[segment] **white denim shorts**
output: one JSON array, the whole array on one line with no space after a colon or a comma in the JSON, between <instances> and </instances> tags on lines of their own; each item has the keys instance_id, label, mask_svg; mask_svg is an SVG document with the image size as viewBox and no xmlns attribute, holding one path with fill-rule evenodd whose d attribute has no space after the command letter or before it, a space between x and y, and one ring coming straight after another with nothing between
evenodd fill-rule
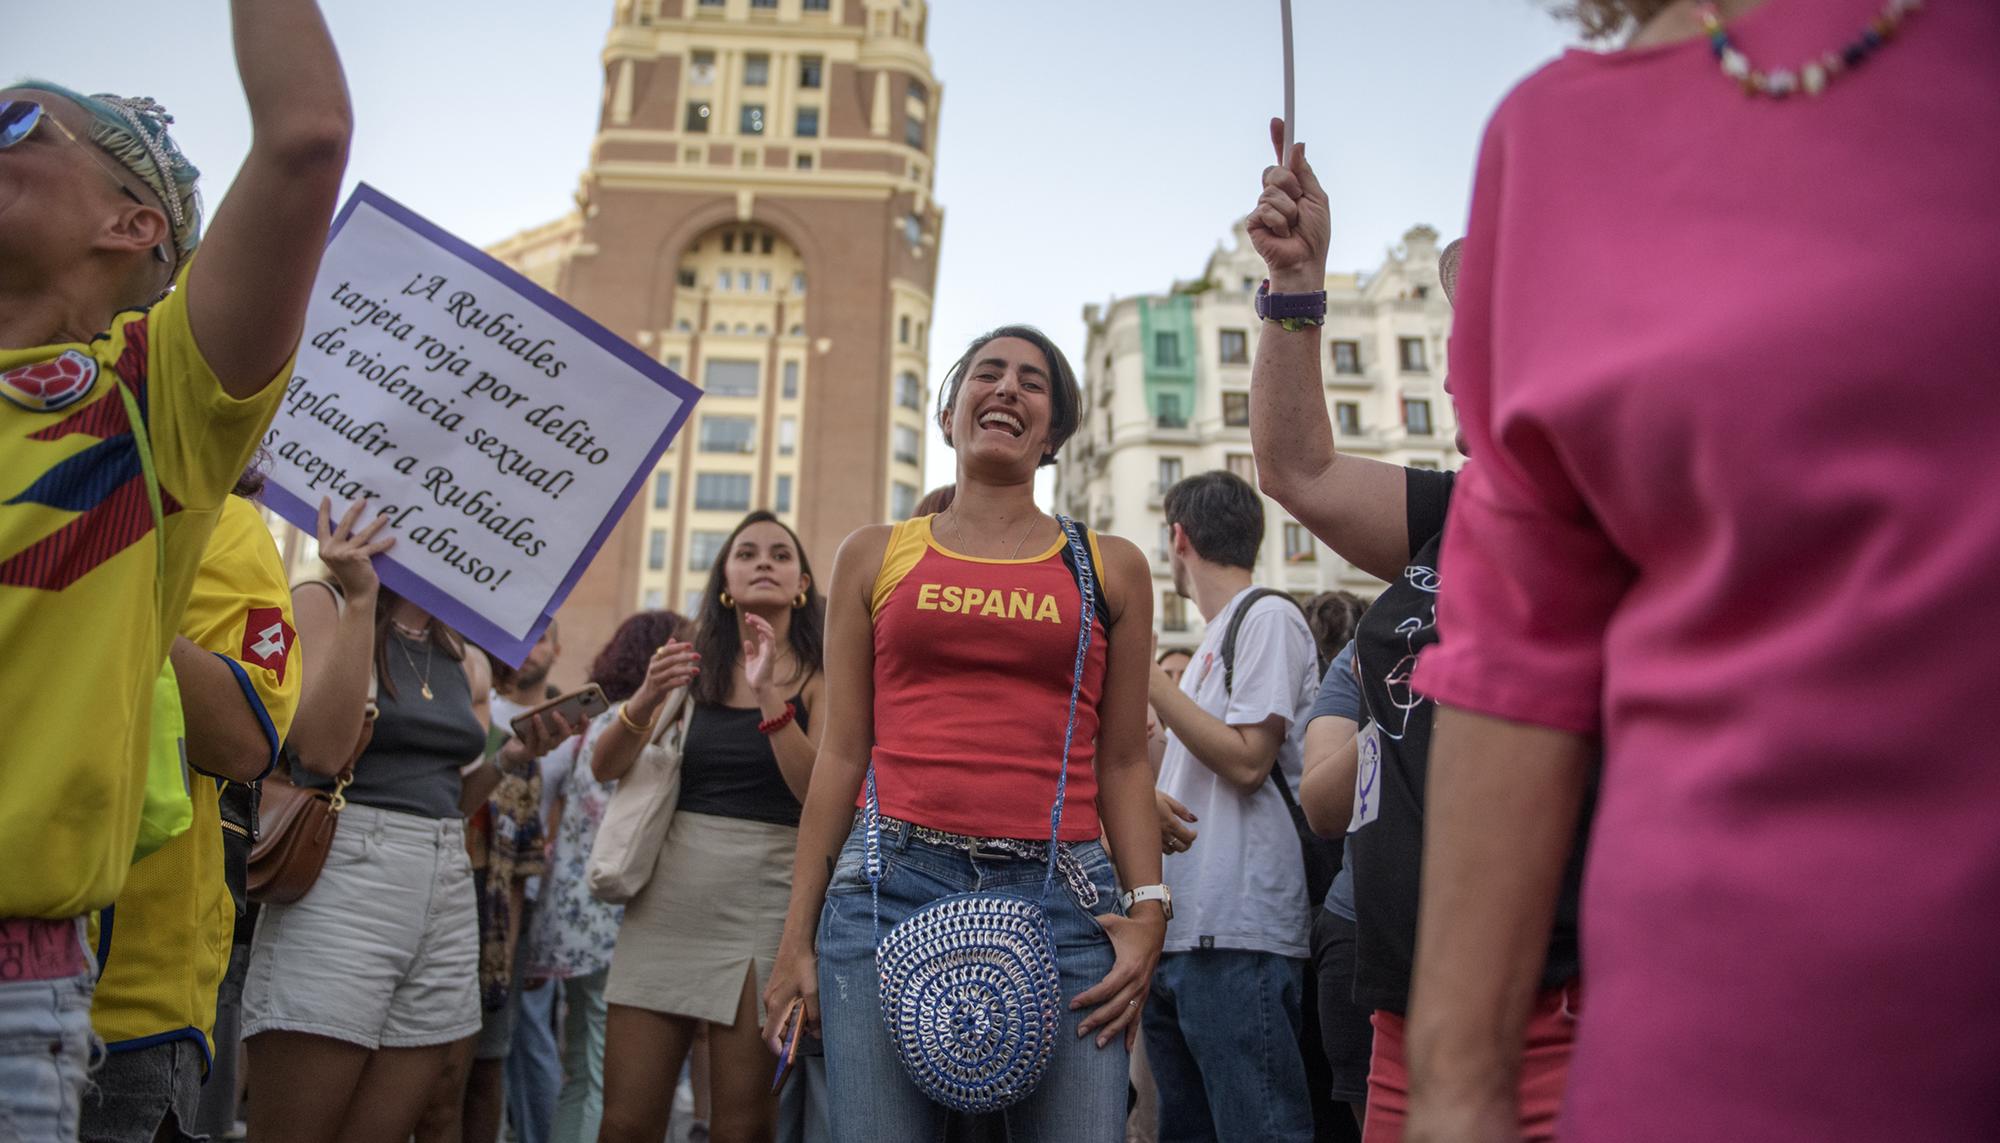
<instances>
[{"instance_id":1,"label":"white denim shorts","mask_svg":"<svg viewBox=\"0 0 2000 1143\"><path fill-rule=\"evenodd\" d=\"M351 804L343 811L322 874L306 896L291 906L264 906L257 924L243 999L242 1035L246 1038L268 1031L293 1031L329 1037L369 1048L425 1046L456 1041L480 1031L477 907L461 821L434 819Z\"/></svg>"}]
</instances>

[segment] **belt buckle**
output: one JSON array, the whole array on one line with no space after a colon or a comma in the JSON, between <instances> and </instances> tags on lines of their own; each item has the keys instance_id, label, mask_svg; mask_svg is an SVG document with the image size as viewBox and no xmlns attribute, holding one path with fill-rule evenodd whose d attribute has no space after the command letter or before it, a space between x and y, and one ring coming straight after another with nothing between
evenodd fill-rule
<instances>
[{"instance_id":1,"label":"belt buckle","mask_svg":"<svg viewBox=\"0 0 2000 1143\"><path fill-rule=\"evenodd\" d=\"M968 839L970 843L968 848L971 855L975 857L1019 859L1022 855L1019 847L1004 839L977 837Z\"/></svg>"}]
</instances>

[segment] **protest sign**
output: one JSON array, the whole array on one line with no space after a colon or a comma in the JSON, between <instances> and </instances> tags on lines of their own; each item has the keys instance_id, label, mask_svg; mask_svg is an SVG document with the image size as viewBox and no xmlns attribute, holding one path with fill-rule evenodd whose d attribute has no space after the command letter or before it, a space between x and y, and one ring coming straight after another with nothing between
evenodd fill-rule
<instances>
[{"instance_id":1,"label":"protest sign","mask_svg":"<svg viewBox=\"0 0 2000 1143\"><path fill-rule=\"evenodd\" d=\"M369 501L368 517L386 513L398 542L376 565L382 581L510 664L522 660L690 413L699 389L512 270L363 184L336 218L310 303L295 370L265 444L271 458L266 500L284 519L311 533L321 497L333 498L336 514L357 498Z\"/></svg>"}]
</instances>

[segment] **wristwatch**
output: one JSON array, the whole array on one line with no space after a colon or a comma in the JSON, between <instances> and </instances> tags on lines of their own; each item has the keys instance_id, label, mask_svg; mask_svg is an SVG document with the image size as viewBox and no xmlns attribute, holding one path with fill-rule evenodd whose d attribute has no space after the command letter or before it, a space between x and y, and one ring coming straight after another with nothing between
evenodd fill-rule
<instances>
[{"instance_id":1,"label":"wristwatch","mask_svg":"<svg viewBox=\"0 0 2000 1143\"><path fill-rule=\"evenodd\" d=\"M1140 886L1122 895L1121 904L1128 913L1135 903L1146 901L1158 901L1162 904L1166 920L1171 921L1174 913L1170 889L1163 883L1154 885Z\"/></svg>"},{"instance_id":2,"label":"wristwatch","mask_svg":"<svg viewBox=\"0 0 2000 1143\"><path fill-rule=\"evenodd\" d=\"M1267 278L1261 284L1254 300L1256 313L1262 320L1275 322L1288 331L1296 331L1307 326L1320 326L1324 324L1326 309L1326 294L1324 290L1307 293L1272 293Z\"/></svg>"}]
</instances>

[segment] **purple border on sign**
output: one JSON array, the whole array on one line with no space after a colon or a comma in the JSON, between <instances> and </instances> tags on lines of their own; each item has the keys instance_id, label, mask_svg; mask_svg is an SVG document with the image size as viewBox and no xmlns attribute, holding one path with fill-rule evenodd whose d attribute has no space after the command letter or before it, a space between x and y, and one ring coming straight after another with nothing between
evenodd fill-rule
<instances>
[{"instance_id":1,"label":"purple border on sign","mask_svg":"<svg viewBox=\"0 0 2000 1143\"><path fill-rule=\"evenodd\" d=\"M555 590L546 609L523 638L513 636L386 554L374 559L381 582L447 623L476 645L518 668L622 515L648 479L663 452L687 422L702 390L618 337L581 312L496 259L432 223L364 182L357 185L331 226L329 245L361 204L367 204L465 262L474 265L656 384L681 398L679 408ZM264 489L263 499L278 515L310 534L316 529L317 509L274 483Z\"/></svg>"}]
</instances>

